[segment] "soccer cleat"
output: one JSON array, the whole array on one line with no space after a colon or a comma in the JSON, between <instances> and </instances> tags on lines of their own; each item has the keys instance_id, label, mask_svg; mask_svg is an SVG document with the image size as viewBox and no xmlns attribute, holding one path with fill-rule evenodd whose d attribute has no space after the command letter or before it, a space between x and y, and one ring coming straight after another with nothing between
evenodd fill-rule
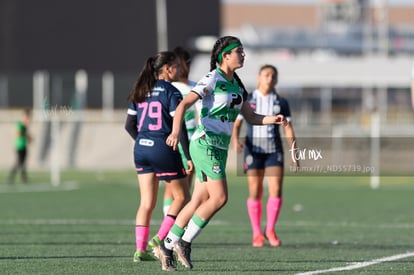
<instances>
[{"instance_id":1,"label":"soccer cleat","mask_svg":"<svg viewBox=\"0 0 414 275\"><path fill-rule=\"evenodd\" d=\"M254 236L252 242L252 246L255 247L263 247L264 245L264 236L262 234L258 234Z\"/></svg>"},{"instance_id":2,"label":"soccer cleat","mask_svg":"<svg viewBox=\"0 0 414 275\"><path fill-rule=\"evenodd\" d=\"M136 251L134 255L133 260L135 262L148 261L152 261L156 260L147 252L144 252Z\"/></svg>"},{"instance_id":3,"label":"soccer cleat","mask_svg":"<svg viewBox=\"0 0 414 275\"><path fill-rule=\"evenodd\" d=\"M274 247L278 247L281 246L281 242L278 238L276 234L272 231L268 231L270 232L266 232L265 236L268 241L269 241L270 245Z\"/></svg>"},{"instance_id":4,"label":"soccer cleat","mask_svg":"<svg viewBox=\"0 0 414 275\"><path fill-rule=\"evenodd\" d=\"M166 249L163 243L162 242L159 246L160 250L159 259L161 263L163 272L164 271L176 271L176 261L173 254L173 251L171 250Z\"/></svg>"},{"instance_id":5,"label":"soccer cleat","mask_svg":"<svg viewBox=\"0 0 414 275\"><path fill-rule=\"evenodd\" d=\"M149 242L148 244L151 249L154 256L158 259L160 258L160 252L161 254L160 248L160 244L161 246L162 242L156 234Z\"/></svg>"},{"instance_id":6,"label":"soccer cleat","mask_svg":"<svg viewBox=\"0 0 414 275\"><path fill-rule=\"evenodd\" d=\"M193 268L192 262L190 257L191 251L191 243L187 242L184 241L180 239L179 241L174 244L174 248L177 254L178 258L178 259L186 268L191 269Z\"/></svg>"}]
</instances>

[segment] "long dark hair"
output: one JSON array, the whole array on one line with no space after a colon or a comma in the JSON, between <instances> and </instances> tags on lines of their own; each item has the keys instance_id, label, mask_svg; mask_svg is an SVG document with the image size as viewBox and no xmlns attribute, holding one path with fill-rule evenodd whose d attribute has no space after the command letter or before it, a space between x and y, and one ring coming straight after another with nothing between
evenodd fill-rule
<instances>
[{"instance_id":1,"label":"long dark hair","mask_svg":"<svg viewBox=\"0 0 414 275\"><path fill-rule=\"evenodd\" d=\"M180 61L181 73L180 79L184 79L187 80L189 75L190 68L191 62L192 61L190 53L184 48L180 46L178 46L174 49L174 53L176 54Z\"/></svg>"},{"instance_id":2,"label":"long dark hair","mask_svg":"<svg viewBox=\"0 0 414 275\"><path fill-rule=\"evenodd\" d=\"M217 68L217 64L221 63L218 58L220 54L222 54L223 49L224 49L231 44L237 42L241 43L239 39L237 37L231 36L226 36L219 38L214 45L211 53L210 66L210 71L212 71L216 69ZM242 88L244 93L248 93L244 85L238 75L234 71L234 77L238 83L241 88Z\"/></svg>"},{"instance_id":3,"label":"long dark hair","mask_svg":"<svg viewBox=\"0 0 414 275\"><path fill-rule=\"evenodd\" d=\"M148 58L145 63L132 89L128 98L130 101L137 102L143 102L153 88L155 83L158 79L158 75L162 72L162 67L167 64L170 65L174 63L176 59L176 53L169 51L163 51L165 52L160 52L156 55Z\"/></svg>"}]
</instances>

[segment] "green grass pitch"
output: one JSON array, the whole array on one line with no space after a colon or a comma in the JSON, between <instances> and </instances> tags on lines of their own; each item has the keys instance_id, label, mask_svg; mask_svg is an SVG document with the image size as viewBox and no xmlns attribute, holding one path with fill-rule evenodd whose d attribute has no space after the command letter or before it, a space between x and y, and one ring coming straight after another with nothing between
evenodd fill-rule
<instances>
[{"instance_id":1,"label":"green grass pitch","mask_svg":"<svg viewBox=\"0 0 414 275\"><path fill-rule=\"evenodd\" d=\"M246 178L229 174L229 202L211 221L194 242L192 254L194 269L189 271L178 265L178 272L192 274L292 274L352 266L391 256L408 254L407 256L371 264L363 267L343 271L339 274L414 274L414 251L413 178L384 177L378 190L370 190L368 177L309 177L289 176L285 178L283 207L276 230L283 243L280 248L251 248L251 230L246 210L246 199L247 193ZM132 258L135 249L134 220L139 200L139 193L134 169L130 171L65 171L62 175L62 184L58 187L50 186L48 172L32 172L30 184L7 185L4 180L0 182L0 274L163 274L159 261L133 263ZM162 217L161 209L163 184L161 184L159 199L152 220L151 234L155 234ZM1 179L6 179L6 172L1 172Z\"/></svg>"}]
</instances>

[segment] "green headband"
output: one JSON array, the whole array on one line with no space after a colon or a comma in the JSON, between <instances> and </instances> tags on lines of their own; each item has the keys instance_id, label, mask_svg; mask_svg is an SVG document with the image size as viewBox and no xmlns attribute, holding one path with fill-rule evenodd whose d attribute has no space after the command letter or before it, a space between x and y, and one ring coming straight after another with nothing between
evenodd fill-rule
<instances>
[{"instance_id":1,"label":"green headband","mask_svg":"<svg viewBox=\"0 0 414 275\"><path fill-rule=\"evenodd\" d=\"M233 49L242 45L240 42L235 42L230 44L226 47L219 53L218 58L217 58L219 63L223 62L222 61L222 57L223 53L225 53L231 51Z\"/></svg>"}]
</instances>

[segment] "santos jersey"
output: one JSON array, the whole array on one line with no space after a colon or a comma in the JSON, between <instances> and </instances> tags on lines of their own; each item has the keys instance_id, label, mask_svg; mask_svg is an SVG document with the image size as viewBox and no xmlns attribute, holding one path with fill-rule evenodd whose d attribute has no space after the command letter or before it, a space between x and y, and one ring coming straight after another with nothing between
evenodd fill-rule
<instances>
[{"instance_id":1,"label":"santos jersey","mask_svg":"<svg viewBox=\"0 0 414 275\"><path fill-rule=\"evenodd\" d=\"M218 68L210 72L199 81L193 89L193 92L197 93L201 99L200 122L192 138L193 140L201 137L205 139L208 144L218 148L227 150L230 142L234 122L240 111L243 102L247 97L247 93L241 88L236 80L230 81L226 79L222 71Z\"/></svg>"},{"instance_id":2,"label":"santos jersey","mask_svg":"<svg viewBox=\"0 0 414 275\"><path fill-rule=\"evenodd\" d=\"M150 96L146 98L144 102L137 103L131 102L128 110L128 114L137 116L137 120L138 134L137 138L147 136L148 132L152 136L166 137L171 133L173 117L177 106L182 99L182 96L179 90L174 87L170 82L163 80L157 80L153 88Z\"/></svg>"},{"instance_id":3,"label":"santos jersey","mask_svg":"<svg viewBox=\"0 0 414 275\"><path fill-rule=\"evenodd\" d=\"M246 145L250 148L252 152L259 153L266 153L283 152L283 148L279 131L279 125L271 124L273 125L257 125L253 126L247 123ZM264 95L257 89L248 95L248 101L253 110L257 113L263 115L270 115L272 116L282 114L289 122L291 119L290 109L287 100L281 97L274 91L267 95Z\"/></svg>"}]
</instances>

